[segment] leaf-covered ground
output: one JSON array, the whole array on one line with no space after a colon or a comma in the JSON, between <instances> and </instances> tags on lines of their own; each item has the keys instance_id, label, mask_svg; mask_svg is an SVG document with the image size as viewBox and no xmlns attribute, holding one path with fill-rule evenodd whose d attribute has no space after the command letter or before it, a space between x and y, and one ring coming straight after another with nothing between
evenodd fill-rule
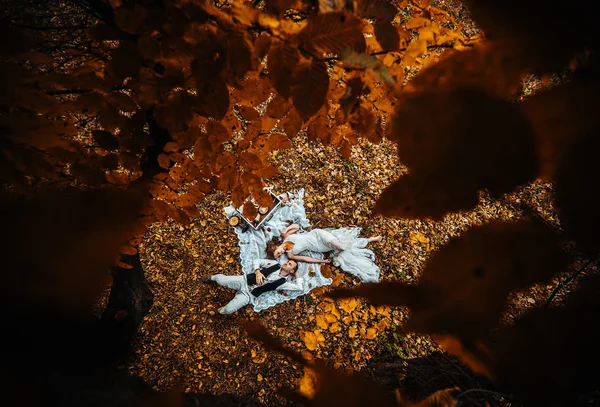
<instances>
[{"instance_id":1,"label":"leaf-covered ground","mask_svg":"<svg viewBox=\"0 0 600 407\"><path fill-rule=\"evenodd\" d=\"M226 194L214 194L200 206L203 216L187 228L171 222L151 225L140 249L143 263L156 299L141 328L135 347L136 356L130 365L130 371L162 391L177 385L190 392L232 393L256 398L270 405L287 404L286 400L277 394L277 390L294 388L304 372L283 357L269 352L249 338L241 324L246 321L260 321L289 347L321 360L337 369L359 370L371 361L392 353L405 359L422 356L437 348L427 338L414 335L402 336L399 342L396 332L408 315L405 309L374 308L361 300L330 301L321 289L258 314L248 306L232 316L221 316L215 310L233 297L233 290L200 283L203 276L217 273L240 274L238 239L226 221L223 208L230 203ZM381 280L399 280L415 283L429 255L448 240L472 226L494 219L513 219L524 215L520 208L524 204L550 223L556 224L556 217L551 204L551 185L538 181L499 201L482 196L480 206L469 212L449 215L440 222L421 220L408 221L373 216L370 211L383 188L406 171L398 162L395 146L387 140L376 146L366 141L354 147L350 161L344 161L336 151L298 135L291 149L274 153L272 158L281 173L272 183L275 192L305 188L305 204L312 227L360 226L364 235L383 235L383 241L373 245L381 271ZM507 318L512 318L528 308L544 303L554 286L544 286L514 295ZM335 286L348 287L359 283L357 279L331 266Z\"/></svg>"}]
</instances>

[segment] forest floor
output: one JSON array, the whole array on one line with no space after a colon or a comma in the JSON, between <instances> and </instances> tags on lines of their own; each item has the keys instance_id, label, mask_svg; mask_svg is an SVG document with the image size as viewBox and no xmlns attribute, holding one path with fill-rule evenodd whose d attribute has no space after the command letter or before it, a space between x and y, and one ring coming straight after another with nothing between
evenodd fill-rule
<instances>
[{"instance_id":1,"label":"forest floor","mask_svg":"<svg viewBox=\"0 0 600 407\"><path fill-rule=\"evenodd\" d=\"M135 346L135 356L128 369L158 389L164 390L177 386L191 392L231 393L257 399L269 405L284 405L287 401L277 393L278 389L294 389L304 370L281 356L270 352L249 338L243 327L244 321L259 321L290 348L315 358L336 369L358 370L370 363L392 358L410 359L427 355L438 348L428 337L402 333L399 329L408 316L407 309L374 308L362 300L330 301L325 295L326 289L317 289L304 296L259 313L249 306L230 316L222 316L215 311L230 300L234 293L231 289L200 283L201 278L209 274L240 274L238 240L223 211L230 203L227 195L220 193L209 196L200 206L203 216L186 228L173 222L152 224L140 249L143 264L155 298L153 307L143 322ZM523 216L522 205L526 205L540 217L559 228L552 204L552 189L549 183L535 182L500 200L495 200L483 195L478 206L472 211L450 214L440 221L391 219L372 215L370 211L383 188L406 171L398 162L395 145L388 141L375 145L365 141L354 147L351 159L347 162L334 149L311 142L300 135L293 140L293 148L273 153L273 162L280 168L280 175L271 181L275 193L305 188L305 207L313 228L356 226L363 228L363 236L382 235L383 241L372 245L381 269L381 281L397 280L415 284L429 255L450 239L471 227L497 219L513 220ZM556 284L551 284L515 294L508 308L507 319L513 318L533 307L544 304ZM350 287L359 283L358 279L329 266L336 287ZM315 317L321 313L338 314L336 323L327 324Z\"/></svg>"},{"instance_id":2,"label":"forest floor","mask_svg":"<svg viewBox=\"0 0 600 407\"><path fill-rule=\"evenodd\" d=\"M268 405L286 405L290 403L277 391L297 388L304 371L282 356L271 352L249 338L243 327L244 321L259 321L288 347L337 369L357 371L371 363L400 359L407 360L425 356L440 349L428 337L403 333L401 327L408 317L408 309L374 308L362 300L331 301L325 295L327 288L314 290L307 295L256 314L249 305L231 316L218 315L217 309L228 302L235 293L230 289L200 283L203 276L219 273L234 275L241 273L238 240L223 211L231 202L226 194L218 193L210 196L198 207L203 215L186 228L172 221L151 225L140 248L141 258L155 298L153 307L145 318L135 342L135 354L127 369L161 391L176 387L189 392L229 393L257 399ZM275 193L305 189L306 212L313 228L359 226L364 236L383 235L383 241L371 245L381 269L381 281L396 280L415 284L429 256L451 238L474 226L494 220L514 220L524 216L523 208L527 208L527 215L540 218L560 229L552 202L552 184L536 181L497 201L482 194L479 205L472 211L450 214L440 221L391 219L372 215L371 210L383 189L407 171L399 162L395 145L385 140L377 145L364 141L353 147L352 158L346 162L337 151L299 136L293 139L293 148L276 152L272 156L273 164L279 167L280 175L270 182ZM533 307L545 305L562 276L551 283L511 295L505 318L507 323ZM350 287L359 283L358 279L333 267L324 267L334 280L333 287ZM466 19L464 7L459 3L445 0L436 2L452 10L458 19ZM525 96L535 93L541 82L535 78L526 78L523 91ZM325 313L336 315L335 322L329 324L316 316ZM553 301L560 302L565 291L557 291Z\"/></svg>"}]
</instances>

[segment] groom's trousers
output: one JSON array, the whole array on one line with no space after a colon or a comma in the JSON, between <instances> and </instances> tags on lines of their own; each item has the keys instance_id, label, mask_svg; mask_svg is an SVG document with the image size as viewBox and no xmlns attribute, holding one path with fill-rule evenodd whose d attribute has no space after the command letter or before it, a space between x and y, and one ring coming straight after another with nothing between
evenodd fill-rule
<instances>
[{"instance_id":1,"label":"groom's trousers","mask_svg":"<svg viewBox=\"0 0 600 407\"><path fill-rule=\"evenodd\" d=\"M221 312L223 314L230 314L235 312L244 306L250 303L251 299L248 290L247 275L239 275L231 276L220 274L211 276L211 279L220 285L233 289L237 291L233 299L227 304L223 308Z\"/></svg>"}]
</instances>

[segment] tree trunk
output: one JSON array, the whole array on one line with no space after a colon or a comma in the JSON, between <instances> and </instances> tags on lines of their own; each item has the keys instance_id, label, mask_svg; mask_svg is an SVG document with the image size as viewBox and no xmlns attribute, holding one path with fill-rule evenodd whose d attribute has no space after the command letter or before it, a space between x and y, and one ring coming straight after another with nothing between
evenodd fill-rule
<instances>
[{"instance_id":1,"label":"tree trunk","mask_svg":"<svg viewBox=\"0 0 600 407\"><path fill-rule=\"evenodd\" d=\"M122 349L125 351L139 327L144 317L149 311L153 302L153 295L148 285L138 252L134 255L122 256L122 261L134 267L128 269L117 267L111 268L112 284L109 300L105 310L102 314L101 319L107 324L113 324L115 332L118 332L118 340Z\"/></svg>"}]
</instances>

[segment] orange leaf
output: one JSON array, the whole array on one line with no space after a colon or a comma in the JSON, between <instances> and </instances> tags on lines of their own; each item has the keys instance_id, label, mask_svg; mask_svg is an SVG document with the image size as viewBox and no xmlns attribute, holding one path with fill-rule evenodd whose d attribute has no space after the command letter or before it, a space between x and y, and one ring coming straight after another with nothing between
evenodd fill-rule
<instances>
[{"instance_id":1,"label":"orange leaf","mask_svg":"<svg viewBox=\"0 0 600 407\"><path fill-rule=\"evenodd\" d=\"M177 143L175 142L169 142L165 144L164 149L165 152L175 152L179 151L179 147Z\"/></svg>"},{"instance_id":2,"label":"orange leaf","mask_svg":"<svg viewBox=\"0 0 600 407\"><path fill-rule=\"evenodd\" d=\"M348 335L350 338L354 338L356 336L357 332L356 328L354 326L350 326L348 331Z\"/></svg>"},{"instance_id":3,"label":"orange leaf","mask_svg":"<svg viewBox=\"0 0 600 407\"><path fill-rule=\"evenodd\" d=\"M329 83L329 77L327 71L327 67L324 61L320 59L313 58L310 63L303 63L296 68L294 75L294 84L291 94L293 104L302 119L306 120L318 112L325 102Z\"/></svg>"},{"instance_id":4,"label":"orange leaf","mask_svg":"<svg viewBox=\"0 0 600 407\"><path fill-rule=\"evenodd\" d=\"M379 20L374 25L375 36L377 40L381 46L384 51L398 51L400 43L400 39L399 34L396 27L392 25L389 21Z\"/></svg>"},{"instance_id":5,"label":"orange leaf","mask_svg":"<svg viewBox=\"0 0 600 407\"><path fill-rule=\"evenodd\" d=\"M247 169L254 170L262 168L263 164L259 157L252 153L246 152L242 152L239 156L239 162L241 166Z\"/></svg>"},{"instance_id":6,"label":"orange leaf","mask_svg":"<svg viewBox=\"0 0 600 407\"><path fill-rule=\"evenodd\" d=\"M230 135L226 128L220 123L213 120L209 120L205 125L208 136L208 140L212 143L223 143L229 141Z\"/></svg>"},{"instance_id":7,"label":"orange leaf","mask_svg":"<svg viewBox=\"0 0 600 407\"><path fill-rule=\"evenodd\" d=\"M376 338L377 334L377 332L375 328L368 328L364 337L367 339L371 340Z\"/></svg>"},{"instance_id":8,"label":"orange leaf","mask_svg":"<svg viewBox=\"0 0 600 407\"><path fill-rule=\"evenodd\" d=\"M339 307L347 313L351 313L357 307L359 303L357 299L355 298L345 298L347 299L342 299L338 300L339 304Z\"/></svg>"},{"instance_id":9,"label":"orange leaf","mask_svg":"<svg viewBox=\"0 0 600 407\"><path fill-rule=\"evenodd\" d=\"M308 350L314 351L317 347L318 346L317 339L316 335L312 332L308 331L300 331L300 338L304 343Z\"/></svg>"},{"instance_id":10,"label":"orange leaf","mask_svg":"<svg viewBox=\"0 0 600 407\"><path fill-rule=\"evenodd\" d=\"M345 12L337 12L335 13L318 14L316 17L309 19L308 23L304 29L299 34L309 47L322 53L339 53L342 49L346 48L354 50L358 52L364 52L366 48L366 44L362 31L362 23L360 19Z\"/></svg>"},{"instance_id":11,"label":"orange leaf","mask_svg":"<svg viewBox=\"0 0 600 407\"><path fill-rule=\"evenodd\" d=\"M290 91L292 84L292 74L298 62L299 58L298 52L296 48L284 42L279 42L281 43L271 46L269 51L267 61L270 82L280 95L287 99L290 95Z\"/></svg>"},{"instance_id":12,"label":"orange leaf","mask_svg":"<svg viewBox=\"0 0 600 407\"><path fill-rule=\"evenodd\" d=\"M159 166L165 169L169 169L171 164L171 162L169 158L166 154L161 153L158 157L158 160Z\"/></svg>"},{"instance_id":13,"label":"orange leaf","mask_svg":"<svg viewBox=\"0 0 600 407\"><path fill-rule=\"evenodd\" d=\"M196 196L188 193L188 194L177 195L175 202L178 206L183 207L189 207L193 205L198 201Z\"/></svg>"},{"instance_id":14,"label":"orange leaf","mask_svg":"<svg viewBox=\"0 0 600 407\"><path fill-rule=\"evenodd\" d=\"M256 206L249 200L244 203L242 211L244 215L246 218L251 220L255 218L257 216L258 212Z\"/></svg>"}]
</instances>

